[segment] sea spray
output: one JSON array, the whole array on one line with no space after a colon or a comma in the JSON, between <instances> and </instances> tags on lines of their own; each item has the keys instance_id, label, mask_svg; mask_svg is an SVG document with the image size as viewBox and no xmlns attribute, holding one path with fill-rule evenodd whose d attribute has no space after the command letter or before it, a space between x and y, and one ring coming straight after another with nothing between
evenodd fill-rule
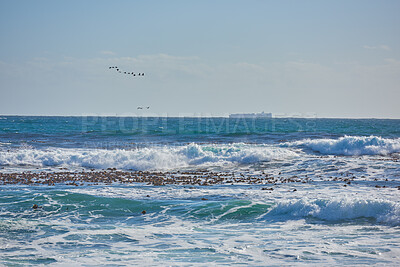
<instances>
[{"instance_id":1,"label":"sea spray","mask_svg":"<svg viewBox=\"0 0 400 267\"><path fill-rule=\"evenodd\" d=\"M359 155L387 155L392 153L396 153L400 152L400 139L398 138L389 139L376 136L346 136L336 139L308 139L292 142L287 144L283 144L283 146L298 146L310 149L314 151L318 152L322 154L333 155L358 156Z\"/></svg>"},{"instance_id":2,"label":"sea spray","mask_svg":"<svg viewBox=\"0 0 400 267\"><path fill-rule=\"evenodd\" d=\"M101 169L108 168L116 168L128 170L163 170L180 168L190 166L200 166L210 164L217 166L221 166L228 163L246 164L296 157L297 153L286 148L275 147L267 145L256 145L239 143L237 144L209 144L201 145L192 143L192 144L177 146L151 146L132 150L116 149L109 150L103 149L76 149L54 148L43 149L23 148L10 151L0 151L0 165L5 166L48 166L53 167L58 166L75 168L80 167Z\"/></svg>"},{"instance_id":3,"label":"sea spray","mask_svg":"<svg viewBox=\"0 0 400 267\"><path fill-rule=\"evenodd\" d=\"M400 262L399 211L400 164L399 159L400 120L365 120L280 118L248 120L233 120L226 118L119 118L1 116L0 126L0 265L44 265L79 266L100 265L238 265L383 265L396 266Z\"/></svg>"},{"instance_id":4,"label":"sea spray","mask_svg":"<svg viewBox=\"0 0 400 267\"><path fill-rule=\"evenodd\" d=\"M300 200L290 200L277 203L270 211L267 215L272 216L282 216L287 219L297 219L311 217L323 220L329 222L340 222L363 218L370 218L375 220L380 223L396 226L400 225L400 204L389 200L377 199L343 198L338 198L330 200L322 199L310 199L304 198Z\"/></svg>"}]
</instances>

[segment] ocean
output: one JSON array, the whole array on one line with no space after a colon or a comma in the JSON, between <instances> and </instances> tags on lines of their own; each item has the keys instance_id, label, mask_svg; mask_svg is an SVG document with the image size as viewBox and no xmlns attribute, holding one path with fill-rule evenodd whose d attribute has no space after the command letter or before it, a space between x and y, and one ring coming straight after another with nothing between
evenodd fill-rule
<instances>
[{"instance_id":1,"label":"ocean","mask_svg":"<svg viewBox=\"0 0 400 267\"><path fill-rule=\"evenodd\" d=\"M112 117L94 116L66 117L0 116L0 264L7 266L47 265L58 266L205 265L271 266L294 265L383 265L394 266L400 264L400 120L366 119L279 118L259 119L200 117Z\"/></svg>"}]
</instances>

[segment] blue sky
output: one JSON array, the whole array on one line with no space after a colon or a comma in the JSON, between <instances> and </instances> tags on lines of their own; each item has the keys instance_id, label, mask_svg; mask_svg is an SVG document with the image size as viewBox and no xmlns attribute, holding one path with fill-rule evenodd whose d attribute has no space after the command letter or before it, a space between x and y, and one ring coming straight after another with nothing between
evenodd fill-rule
<instances>
[{"instance_id":1,"label":"blue sky","mask_svg":"<svg viewBox=\"0 0 400 267\"><path fill-rule=\"evenodd\" d=\"M82 115L91 114L177 116L181 115L218 116L238 112L270 112L280 115L295 116L400 118L400 15L400 1L227 1L98 1L21 1L1 0L0 5L0 114L57 115ZM145 72L147 76L134 78L111 71L107 68L114 65L137 72ZM151 106L149 111L136 110L137 106Z\"/></svg>"}]
</instances>

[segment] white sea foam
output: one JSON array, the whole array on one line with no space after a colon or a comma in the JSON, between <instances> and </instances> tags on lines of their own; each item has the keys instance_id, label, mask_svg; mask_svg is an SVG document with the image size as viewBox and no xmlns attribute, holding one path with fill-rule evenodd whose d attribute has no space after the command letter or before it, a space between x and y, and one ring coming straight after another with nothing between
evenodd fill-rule
<instances>
[{"instance_id":1,"label":"white sea foam","mask_svg":"<svg viewBox=\"0 0 400 267\"><path fill-rule=\"evenodd\" d=\"M368 200L353 198L344 199L324 200L311 200L307 199L283 201L277 204L269 213L271 215L280 215L292 217L304 217L311 216L321 220L333 221L350 220L360 218L373 218L381 223L393 225L400 225L400 207L399 203L388 200Z\"/></svg>"},{"instance_id":2,"label":"white sea foam","mask_svg":"<svg viewBox=\"0 0 400 267\"><path fill-rule=\"evenodd\" d=\"M397 190L370 190L371 188L349 187L345 190L357 190L343 195L343 189L328 190L324 184L296 184L297 192L288 192L295 185L285 184L278 186L272 193L268 193L255 186L201 186L190 189L184 186L170 186L156 187L130 184L126 185L68 187L67 192L63 192L66 187L56 188L54 193L48 188L26 188L27 194L18 194L22 205L28 211L24 214L30 219L21 218L21 209L16 209L12 201L3 198L3 210L12 209L10 214L2 213L4 220L0 224L5 233L1 238L2 259L5 264L19 262L26 265L40 263L49 258L51 265L91 265L108 264L157 266L162 265L188 265L243 264L263 265L267 262L273 265L334 265L338 263L358 265L375 265L384 262L390 265L396 265L400 258L398 233L399 209ZM42 201L43 209L32 212L29 205L34 196L35 201ZM113 201L108 198L136 199L140 202ZM136 215L145 207L148 213L144 216ZM213 220L214 216L204 216L208 213L217 216L221 220ZM303 192L304 200L300 201L298 194ZM313 223L309 216L317 219L317 223ZM199 200L205 196L210 200L206 201ZM357 218L368 217L368 221ZM85 194L79 196L70 192ZM88 195L103 196L93 198ZM235 216L228 216L236 213L240 219ZM254 213L261 216L254 218Z\"/></svg>"},{"instance_id":3,"label":"white sea foam","mask_svg":"<svg viewBox=\"0 0 400 267\"><path fill-rule=\"evenodd\" d=\"M337 139L307 139L290 143L289 142L289 146L302 146L323 154L334 155L344 155L348 156L369 155L388 155L388 154L400 152L400 139L391 139L374 136L364 137L366 136L345 136Z\"/></svg>"},{"instance_id":4,"label":"white sea foam","mask_svg":"<svg viewBox=\"0 0 400 267\"><path fill-rule=\"evenodd\" d=\"M24 148L7 152L3 151L0 152L0 165L13 166L25 165L30 166L60 166L71 167L104 168L115 167L121 169L146 170L161 170L179 168L195 165L194 166L210 165L221 166L228 164L249 164L263 161L267 161L297 156L296 153L286 148L281 148L263 145L235 144L215 145L217 144L201 145L191 143L187 145L181 146L150 147L133 150L126 150L116 149L112 150L96 149L66 149L58 148L42 150L30 148Z\"/></svg>"}]
</instances>

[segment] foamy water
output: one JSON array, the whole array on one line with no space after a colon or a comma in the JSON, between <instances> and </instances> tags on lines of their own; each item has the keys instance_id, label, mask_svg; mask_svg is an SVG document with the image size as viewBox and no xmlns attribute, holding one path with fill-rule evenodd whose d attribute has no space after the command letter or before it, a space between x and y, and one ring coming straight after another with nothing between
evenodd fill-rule
<instances>
[{"instance_id":1,"label":"foamy water","mask_svg":"<svg viewBox=\"0 0 400 267\"><path fill-rule=\"evenodd\" d=\"M4 116L0 122L0 173L59 173L85 171L101 172L105 169L112 168L129 172L134 171L170 172L176 176L188 171L200 170L226 177L270 177L269 184L252 184L247 180L209 186L172 184L159 186L138 183L118 184L86 183L79 186L71 186L61 183L53 185L0 185L0 262L5 265L31 265L35 264L60 266L115 265L121 266L144 265L302 265L397 265L400 261L400 123L396 120L324 120L283 119L254 121L202 118L181 119L133 118L123 121L124 128L120 128L122 118L12 117ZM33 204L37 204L40 208L32 209Z\"/></svg>"},{"instance_id":2,"label":"foamy water","mask_svg":"<svg viewBox=\"0 0 400 267\"><path fill-rule=\"evenodd\" d=\"M121 149L106 150L104 149L78 149L56 148L46 149L24 148L20 148L10 151L0 151L0 165L7 166L57 167L79 167L103 169L117 167L115 168L126 170L165 170L191 166L200 167L208 165L223 166L228 163L245 164L255 163L274 160L281 160L299 156L296 152L286 148L275 147L268 145L253 145L240 143L226 145L216 144L200 145L193 143L188 145L170 146L153 146L131 150Z\"/></svg>"},{"instance_id":3,"label":"foamy water","mask_svg":"<svg viewBox=\"0 0 400 267\"><path fill-rule=\"evenodd\" d=\"M193 187L174 186L158 187L135 185L131 186L85 187L74 189L63 187L55 189L25 188L15 188L11 191L3 190L1 216L9 218L2 220L2 241L3 260L17 262L63 264L100 264L106 262L116 264L141 264L160 265L181 263L202 264L209 262L224 264L240 263L245 264L290 264L305 263L328 264L359 264L394 263L399 260L399 230L400 214L397 190L391 189L371 195L366 194L366 188L353 190L338 184L327 187L311 185L285 185L278 186L270 193L263 191L260 186L235 185L231 186ZM43 206L40 210L31 211L29 204L33 201ZM14 209L6 211L5 206L14 202ZM20 197L15 197L15 191L19 192ZM148 211L145 215L140 214L142 210Z\"/></svg>"},{"instance_id":4,"label":"foamy water","mask_svg":"<svg viewBox=\"0 0 400 267\"><path fill-rule=\"evenodd\" d=\"M344 155L348 156L371 155L387 155L400 152L400 139L398 138L391 139L383 138L375 136L345 136L337 139L307 139L291 143L290 145L298 146L302 146L310 149L317 152L328 155Z\"/></svg>"}]
</instances>

